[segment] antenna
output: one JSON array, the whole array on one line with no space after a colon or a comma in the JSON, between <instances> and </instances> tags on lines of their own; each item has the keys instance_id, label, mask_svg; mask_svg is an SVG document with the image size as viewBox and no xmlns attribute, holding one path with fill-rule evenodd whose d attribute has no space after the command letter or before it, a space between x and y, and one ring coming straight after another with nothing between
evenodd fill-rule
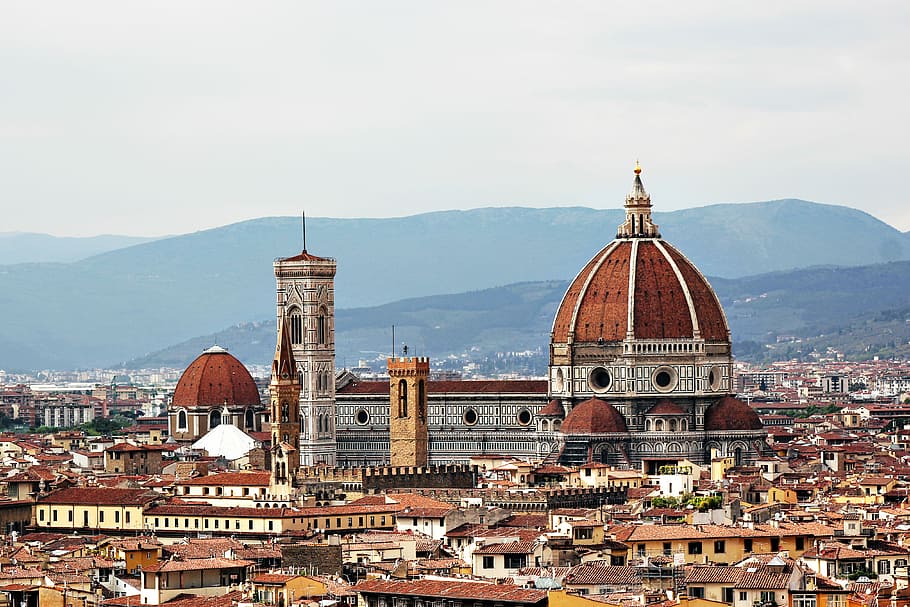
<instances>
[{"instance_id":1,"label":"antenna","mask_svg":"<svg viewBox=\"0 0 910 607\"><path fill-rule=\"evenodd\" d=\"M302 232L303 252L306 252L307 249L306 244L306 222L305 211L302 211Z\"/></svg>"}]
</instances>

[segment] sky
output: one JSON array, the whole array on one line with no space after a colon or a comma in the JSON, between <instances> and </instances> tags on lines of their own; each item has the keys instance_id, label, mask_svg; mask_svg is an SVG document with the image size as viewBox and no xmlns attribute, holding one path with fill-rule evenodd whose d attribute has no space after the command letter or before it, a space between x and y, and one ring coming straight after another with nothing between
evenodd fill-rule
<instances>
[{"instance_id":1,"label":"sky","mask_svg":"<svg viewBox=\"0 0 910 607\"><path fill-rule=\"evenodd\" d=\"M791 197L860 208L903 231L910 230L906 177L910 172L910 2L771 2L453 1L133 2L9 1L0 6L0 232L23 231L79 236L111 233L148 236L189 232L262 216L390 217L439 210L500 206L619 208L638 158L656 211Z\"/></svg>"}]
</instances>

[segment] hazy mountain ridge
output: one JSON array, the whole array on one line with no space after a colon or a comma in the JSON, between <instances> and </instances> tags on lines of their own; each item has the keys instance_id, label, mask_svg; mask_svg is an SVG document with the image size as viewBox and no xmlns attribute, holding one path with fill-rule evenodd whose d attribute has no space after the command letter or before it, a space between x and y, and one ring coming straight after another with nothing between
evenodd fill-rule
<instances>
[{"instance_id":1,"label":"hazy mountain ridge","mask_svg":"<svg viewBox=\"0 0 910 607\"><path fill-rule=\"evenodd\" d=\"M194 336L212 334L230 326L271 317L274 309L274 281L271 264L277 256L292 255L301 249L299 218L264 218L131 246L67 264L23 264L0 266L0 314L16 320L0 328L0 368L37 368L108 364L163 349ZM612 239L623 215L621 209L599 210L579 207L539 209L511 207L442 212L390 219L308 219L308 250L337 258L336 307L349 310L438 293L457 293L525 281L570 280L585 262ZM855 265L910 258L910 237L866 214L849 208L798 201L775 201L764 203L716 205L654 215L665 238L678 247L707 275L732 277L810 265Z\"/></svg>"},{"instance_id":2,"label":"hazy mountain ridge","mask_svg":"<svg viewBox=\"0 0 910 607\"><path fill-rule=\"evenodd\" d=\"M25 263L47 263L52 262L69 263L106 252L124 248L159 239L156 237L140 237L120 235L102 235L87 237L61 237L40 233L16 232L0 232L0 264L7 265Z\"/></svg>"},{"instance_id":3,"label":"hazy mountain ridge","mask_svg":"<svg viewBox=\"0 0 910 607\"><path fill-rule=\"evenodd\" d=\"M910 262L894 262L854 268L813 268L734 279L711 280L726 310L738 357L754 360L783 360L832 347L853 357L910 355ZM473 347L486 354L508 351L539 350L546 357L551 323L568 284L567 280L523 283L468 293L410 299L381 306L336 311L336 365L351 367L360 359L391 352L391 325L395 323L397 344L408 343L412 352L436 358L460 354ZM237 326L180 344L130 363L134 367L169 365L183 368L204 349L215 343L226 347L247 364L267 364L274 353L275 329L273 320Z\"/></svg>"}]
</instances>

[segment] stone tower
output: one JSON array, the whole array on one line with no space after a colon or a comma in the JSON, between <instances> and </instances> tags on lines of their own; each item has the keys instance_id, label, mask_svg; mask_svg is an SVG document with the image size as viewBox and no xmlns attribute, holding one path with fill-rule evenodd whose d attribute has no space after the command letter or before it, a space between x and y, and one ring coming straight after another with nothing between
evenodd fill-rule
<instances>
[{"instance_id":1,"label":"stone tower","mask_svg":"<svg viewBox=\"0 0 910 607\"><path fill-rule=\"evenodd\" d=\"M301 387L291 344L287 319L283 319L280 323L276 351L273 361L269 388L270 396L270 414L272 445L271 494L286 496L290 494L294 478L300 464L300 400Z\"/></svg>"},{"instance_id":2,"label":"stone tower","mask_svg":"<svg viewBox=\"0 0 910 607\"><path fill-rule=\"evenodd\" d=\"M276 281L277 299L277 315L279 326L286 318L292 352L300 385L299 409L300 413L300 448L299 459L301 465L325 464L336 465L335 421L336 417L335 394L334 294L335 260L311 255L304 249L301 253L292 257L277 259L273 264Z\"/></svg>"},{"instance_id":3,"label":"stone tower","mask_svg":"<svg viewBox=\"0 0 910 607\"><path fill-rule=\"evenodd\" d=\"M428 461L427 385L429 370L429 359L425 357L388 358L388 369L390 380L390 466L426 466Z\"/></svg>"}]
</instances>

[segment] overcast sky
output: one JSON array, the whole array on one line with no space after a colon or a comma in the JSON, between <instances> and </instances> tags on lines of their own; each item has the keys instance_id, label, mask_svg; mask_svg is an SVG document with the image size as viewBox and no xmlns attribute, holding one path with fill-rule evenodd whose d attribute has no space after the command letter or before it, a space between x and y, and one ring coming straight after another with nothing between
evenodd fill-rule
<instances>
[{"instance_id":1,"label":"overcast sky","mask_svg":"<svg viewBox=\"0 0 910 607\"><path fill-rule=\"evenodd\" d=\"M0 231L36 231L64 235L182 233L260 216L287 215L386 217L443 209L512 205L618 207L629 188L636 157L657 210L792 197L858 207L903 230L910 230L907 177L910 173L910 2L614 2L372 1L356 2L39 2L25 0L0 6Z\"/></svg>"}]
</instances>

